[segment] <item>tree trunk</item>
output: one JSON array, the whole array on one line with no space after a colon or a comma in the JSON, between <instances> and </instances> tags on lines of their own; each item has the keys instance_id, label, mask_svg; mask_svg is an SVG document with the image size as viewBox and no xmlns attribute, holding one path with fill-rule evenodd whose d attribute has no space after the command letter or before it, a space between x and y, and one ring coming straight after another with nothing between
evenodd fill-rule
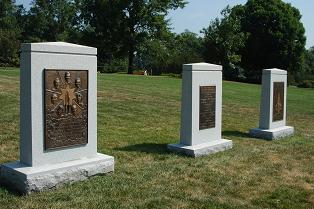
<instances>
[{"instance_id":1,"label":"tree trunk","mask_svg":"<svg viewBox=\"0 0 314 209\"><path fill-rule=\"evenodd\" d=\"M133 67L134 53L134 49L133 45L131 46L130 46L128 58L129 63L128 61L128 74L133 74Z\"/></svg>"}]
</instances>

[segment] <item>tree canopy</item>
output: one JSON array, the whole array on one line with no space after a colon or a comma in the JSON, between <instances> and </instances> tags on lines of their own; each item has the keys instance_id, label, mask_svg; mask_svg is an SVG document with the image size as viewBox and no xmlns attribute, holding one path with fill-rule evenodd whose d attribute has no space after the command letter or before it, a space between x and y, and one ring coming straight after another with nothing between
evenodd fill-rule
<instances>
[{"instance_id":1,"label":"tree canopy","mask_svg":"<svg viewBox=\"0 0 314 209\"><path fill-rule=\"evenodd\" d=\"M1 0L0 3L0 63L3 63L5 65L16 65L18 64L18 60L19 40L21 35L21 31L16 18L18 10L18 8L15 4L15 1L9 0Z\"/></svg>"},{"instance_id":2,"label":"tree canopy","mask_svg":"<svg viewBox=\"0 0 314 209\"><path fill-rule=\"evenodd\" d=\"M241 18L234 11L239 11L242 7L235 7L231 10L230 7L226 7L221 13L223 17L220 19L216 18L215 20L211 22L208 28L201 30L204 35L204 48L203 55L205 60L212 63L219 64L223 65L224 69L223 68L224 78L231 80L237 80L240 76L237 67L241 61L241 56L240 51L245 45L247 38L247 33L242 31L241 26Z\"/></svg>"},{"instance_id":3,"label":"tree canopy","mask_svg":"<svg viewBox=\"0 0 314 209\"><path fill-rule=\"evenodd\" d=\"M81 16L85 24L87 24L87 30L88 36L94 44L96 43L99 48L100 48L104 58L109 59L115 56L122 56L127 54L129 66L128 69L128 73L132 73L135 53L139 48L139 46L147 40L153 37L158 37L161 32L167 27L168 23L166 16L171 9L183 8L186 3L184 0L128 0L130 1L118 0L113 1L109 0L89 0L81 2Z\"/></svg>"},{"instance_id":4,"label":"tree canopy","mask_svg":"<svg viewBox=\"0 0 314 209\"><path fill-rule=\"evenodd\" d=\"M169 73L181 73L183 63L187 63L204 61L223 65L223 75L225 79L252 82L260 82L262 69L269 68L280 68L289 71L289 82L299 84L313 75L313 48L305 51L305 30L300 20L301 16L299 10L281 0L247 0L246 4L232 7L227 6L221 13L221 17L210 22L208 27L202 30L203 37L188 31L178 34L171 32L171 23L167 16L170 10L182 8L187 4L187 0L45 0L33 0L30 8L27 12L21 5L16 5L14 0L0 0L0 65L18 65L19 60L18 55L19 43L24 42L63 41L98 47L98 71L107 72L126 71L131 74L134 69L143 69L152 70L154 74Z\"/></svg>"},{"instance_id":5,"label":"tree canopy","mask_svg":"<svg viewBox=\"0 0 314 209\"><path fill-rule=\"evenodd\" d=\"M165 30L163 34L158 39L152 38L153 39L148 39L140 45L135 56L135 63L139 66L153 71L154 74L167 73L181 73L183 63L188 63L199 62L203 61L201 51L202 53L202 39L194 33L187 31L180 34L175 34Z\"/></svg>"},{"instance_id":6,"label":"tree canopy","mask_svg":"<svg viewBox=\"0 0 314 209\"><path fill-rule=\"evenodd\" d=\"M247 76L254 80L259 80L261 75L260 70L267 68L275 67L287 70L291 74L301 70L302 65L306 39L305 36L305 30L301 21L301 16L299 10L293 7L289 3L285 3L280 0L271 0L267 1L259 0L249 0L245 6L244 4L244 12L242 16L242 29L249 34L248 39L242 54L242 66L247 69Z\"/></svg>"},{"instance_id":7,"label":"tree canopy","mask_svg":"<svg viewBox=\"0 0 314 209\"><path fill-rule=\"evenodd\" d=\"M300 20L301 18L300 12L290 4L285 3L281 0L271 0L267 1L261 0L248 0L246 4L236 6L231 9L227 8L223 13L223 18L220 20L216 19L205 31L205 47L207 52L204 57L210 60L217 60L224 65L227 70L226 75L230 75L228 66L231 62L244 68L244 75L248 81L255 82L260 82L262 69L271 68L279 68L287 70L292 76L297 72L302 70L306 39L304 27ZM231 79L235 75L231 73ZM213 54L208 56L208 53Z\"/></svg>"},{"instance_id":8,"label":"tree canopy","mask_svg":"<svg viewBox=\"0 0 314 209\"><path fill-rule=\"evenodd\" d=\"M23 41L29 42L52 41L68 41L72 40L71 36L73 32L77 25L77 11L76 5L74 0L59 0L55 1L47 0L34 0L30 9L25 16L24 21L24 36Z\"/></svg>"}]
</instances>

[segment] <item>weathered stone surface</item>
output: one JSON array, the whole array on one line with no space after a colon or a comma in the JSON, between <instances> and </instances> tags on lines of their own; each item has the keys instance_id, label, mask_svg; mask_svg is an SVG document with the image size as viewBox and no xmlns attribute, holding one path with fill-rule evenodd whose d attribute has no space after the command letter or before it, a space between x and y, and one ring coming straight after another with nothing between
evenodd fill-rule
<instances>
[{"instance_id":1,"label":"weathered stone surface","mask_svg":"<svg viewBox=\"0 0 314 209\"><path fill-rule=\"evenodd\" d=\"M170 144L168 145L168 149L175 152L180 153L193 157L198 157L223 151L230 149L233 147L233 144L231 140L222 139L220 140L213 141L206 143L200 144L192 146L189 146L181 144Z\"/></svg>"},{"instance_id":2,"label":"weathered stone surface","mask_svg":"<svg viewBox=\"0 0 314 209\"><path fill-rule=\"evenodd\" d=\"M250 130L249 134L253 137L269 140L278 139L288 136L292 135L294 132L294 128L286 125L286 120L287 80L287 71L278 69L263 69L262 84L262 90L261 99L260 114L259 127Z\"/></svg>"},{"instance_id":3,"label":"weathered stone surface","mask_svg":"<svg viewBox=\"0 0 314 209\"><path fill-rule=\"evenodd\" d=\"M83 180L91 176L112 172L114 168L114 157L97 153L97 49L95 48L59 42L50 43L32 43L22 44L21 51L21 78L20 131L20 161L1 165L0 176L1 183L21 193L27 193L46 190L60 186L66 183ZM62 117L55 117L49 128L45 120L45 104L55 104L58 110L52 114L60 114ZM48 134L54 146L46 146L45 139ZM83 126L77 126L78 117L82 118ZM51 78L45 74L50 70L54 71ZM45 132L45 125L51 132ZM46 97L46 92L54 92ZM79 114L84 108L84 114ZM64 70L62 74L58 69ZM55 75L60 73L60 77Z\"/></svg>"},{"instance_id":4,"label":"weathered stone surface","mask_svg":"<svg viewBox=\"0 0 314 209\"><path fill-rule=\"evenodd\" d=\"M1 166L0 175L0 183L20 193L24 194L28 194L32 192L36 192L43 191L59 187L65 184L84 180L92 176L104 174L114 171L114 159L113 157L101 154L97 154L94 158L89 158L77 160L51 165L32 167L26 166L18 161L16 162L4 164Z\"/></svg>"},{"instance_id":5,"label":"weathered stone surface","mask_svg":"<svg viewBox=\"0 0 314 209\"><path fill-rule=\"evenodd\" d=\"M177 144L171 144L167 146L169 150L182 153L191 156L196 157L213 153L231 148L232 148L232 141L223 139L221 139L222 104L222 66L205 63L195 63L183 65L183 70L181 112L181 123L180 142Z\"/></svg>"},{"instance_id":6,"label":"weathered stone surface","mask_svg":"<svg viewBox=\"0 0 314 209\"><path fill-rule=\"evenodd\" d=\"M294 134L294 127L288 126L283 126L285 127L281 127L272 129L262 129L258 128L252 129L250 131L250 135L254 137L269 140L276 140L285 137L290 136Z\"/></svg>"}]
</instances>

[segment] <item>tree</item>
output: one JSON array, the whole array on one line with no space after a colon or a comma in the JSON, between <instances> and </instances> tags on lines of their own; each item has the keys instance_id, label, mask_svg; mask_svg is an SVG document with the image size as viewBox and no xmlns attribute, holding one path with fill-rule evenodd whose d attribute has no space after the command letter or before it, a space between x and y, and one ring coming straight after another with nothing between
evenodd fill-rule
<instances>
[{"instance_id":1,"label":"tree","mask_svg":"<svg viewBox=\"0 0 314 209\"><path fill-rule=\"evenodd\" d=\"M124 56L128 57L128 73L132 73L135 53L145 41L154 39L168 25L168 21L165 18L169 9L176 9L185 5L185 0L131 0L127 1L123 0L84 0L86 1L80 0L81 15L80 16L85 25L84 34L84 41L96 44L100 51L100 58L103 63L110 62L114 58L119 58Z\"/></svg>"},{"instance_id":2,"label":"tree","mask_svg":"<svg viewBox=\"0 0 314 209\"><path fill-rule=\"evenodd\" d=\"M248 0L245 5L237 5L231 9L227 7L222 13L223 17L212 22L208 28L202 31L205 35L205 50L204 54L207 61L222 64L224 68L224 77L228 79L238 79L240 75L239 69L244 69L244 77L250 82L261 82L262 69L271 68L279 68L287 70L289 73L290 82L293 78L297 78L297 75L302 69L304 59L305 43L304 28L300 20L301 18L300 12L289 4L281 1L283 0L271 0L267 1L261 0Z\"/></svg>"},{"instance_id":3,"label":"tree","mask_svg":"<svg viewBox=\"0 0 314 209\"><path fill-rule=\"evenodd\" d=\"M304 65L303 66L302 71L298 71L295 76L297 81L299 82L295 83L299 86L298 87L314 88L314 47L311 47L311 48L305 51L304 61Z\"/></svg>"},{"instance_id":4,"label":"tree","mask_svg":"<svg viewBox=\"0 0 314 209\"><path fill-rule=\"evenodd\" d=\"M241 76L239 70L236 66L240 64L241 60L241 53L240 53L244 46L247 38L247 34L241 30L241 21L239 15L237 14L241 12L242 8L241 6L237 6L231 9L228 5L221 13L223 17L220 19L216 18L215 20L211 22L208 28L201 30L204 35L204 47L203 56L206 61L209 62L223 65L223 74L225 79L232 80L237 80Z\"/></svg>"},{"instance_id":5,"label":"tree","mask_svg":"<svg viewBox=\"0 0 314 209\"><path fill-rule=\"evenodd\" d=\"M168 71L174 73L181 73L182 69L182 64L191 63L201 62L204 61L202 55L203 43L203 39L197 36L198 35L187 30L186 31L182 33L175 36L175 40L174 41L170 43L172 50L171 54L172 58Z\"/></svg>"},{"instance_id":6,"label":"tree","mask_svg":"<svg viewBox=\"0 0 314 209\"><path fill-rule=\"evenodd\" d=\"M305 54L304 69L304 73L307 77L307 79L311 79L314 80L314 47L312 47L308 50L306 50ZM305 79L304 77L303 79Z\"/></svg>"},{"instance_id":7,"label":"tree","mask_svg":"<svg viewBox=\"0 0 314 209\"><path fill-rule=\"evenodd\" d=\"M248 0L246 4L243 6L243 10L237 14L241 21L241 31L249 34L244 48L242 52L242 60L241 64L246 70L246 75L251 82L260 82L262 69L275 67L287 70L291 76L302 69L303 58L306 39L304 35L305 31L303 26L300 20L301 18L300 12L290 4L282 2L282 0L270 0L266 1L262 0Z\"/></svg>"},{"instance_id":8,"label":"tree","mask_svg":"<svg viewBox=\"0 0 314 209\"><path fill-rule=\"evenodd\" d=\"M166 29L160 37L151 39L145 41L139 46L135 56L135 63L139 66L146 69L153 70L153 74L168 73L181 73L182 68L182 64L187 63L199 62L203 61L201 53L202 45L202 39L194 33L187 31L180 34L171 33L169 29Z\"/></svg>"},{"instance_id":9,"label":"tree","mask_svg":"<svg viewBox=\"0 0 314 209\"><path fill-rule=\"evenodd\" d=\"M76 26L78 26L77 17L77 10L76 5L74 0L33 0L31 8L25 19L26 22L24 26L24 41L30 42L49 41L72 41L77 34L77 30Z\"/></svg>"},{"instance_id":10,"label":"tree","mask_svg":"<svg viewBox=\"0 0 314 209\"><path fill-rule=\"evenodd\" d=\"M159 33L160 29L164 29L162 28L169 23L165 20L165 16L168 14L168 10L180 8L184 7L186 3L184 0L131 0L127 1L124 1L125 13L124 19L126 23L128 33L127 42L128 50L128 54L129 64L128 73L132 73L132 67L134 58L134 54L141 43L149 36L153 36Z\"/></svg>"},{"instance_id":11,"label":"tree","mask_svg":"<svg viewBox=\"0 0 314 209\"><path fill-rule=\"evenodd\" d=\"M168 43L163 40L157 39L150 39L152 40L147 40L142 43L138 48L137 52L136 52L134 61L135 65L142 68L150 71L151 69L153 74L161 74L170 63L171 55L171 50L169 47Z\"/></svg>"},{"instance_id":12,"label":"tree","mask_svg":"<svg viewBox=\"0 0 314 209\"><path fill-rule=\"evenodd\" d=\"M0 3L0 65L17 65L18 63L18 58L19 40L21 32L21 31L17 23L16 17L17 8L15 5L15 1L9 0L1 0Z\"/></svg>"},{"instance_id":13,"label":"tree","mask_svg":"<svg viewBox=\"0 0 314 209\"><path fill-rule=\"evenodd\" d=\"M82 27L82 32L83 34L81 42L88 45L92 46L97 47L98 51L98 59L99 65L109 64L117 59L123 58L127 56L127 45L125 44L125 40L128 35L127 28L126 24L124 20L124 5L119 0L115 1L107 0L83 0L79 2L79 10L80 16L79 16Z\"/></svg>"}]
</instances>

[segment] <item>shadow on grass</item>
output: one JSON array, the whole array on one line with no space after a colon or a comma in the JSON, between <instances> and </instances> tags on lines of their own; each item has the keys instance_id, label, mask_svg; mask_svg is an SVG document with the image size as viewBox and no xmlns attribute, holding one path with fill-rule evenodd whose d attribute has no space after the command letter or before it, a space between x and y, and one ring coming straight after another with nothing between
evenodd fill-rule
<instances>
[{"instance_id":1,"label":"shadow on grass","mask_svg":"<svg viewBox=\"0 0 314 209\"><path fill-rule=\"evenodd\" d=\"M124 147L117 148L114 150L123 151L138 152L149 153L164 154L168 154L170 153L167 148L167 144L162 144L146 143L142 143L144 144L139 144L131 145Z\"/></svg>"},{"instance_id":2,"label":"shadow on grass","mask_svg":"<svg viewBox=\"0 0 314 209\"><path fill-rule=\"evenodd\" d=\"M240 137L251 138L251 135L250 137L249 133L237 131L223 131L222 134L223 136L230 137Z\"/></svg>"},{"instance_id":3,"label":"shadow on grass","mask_svg":"<svg viewBox=\"0 0 314 209\"><path fill-rule=\"evenodd\" d=\"M26 196L26 194L24 194L11 187L11 186L6 184L0 183L0 193L7 193L9 195L15 196L19 197Z\"/></svg>"}]
</instances>

